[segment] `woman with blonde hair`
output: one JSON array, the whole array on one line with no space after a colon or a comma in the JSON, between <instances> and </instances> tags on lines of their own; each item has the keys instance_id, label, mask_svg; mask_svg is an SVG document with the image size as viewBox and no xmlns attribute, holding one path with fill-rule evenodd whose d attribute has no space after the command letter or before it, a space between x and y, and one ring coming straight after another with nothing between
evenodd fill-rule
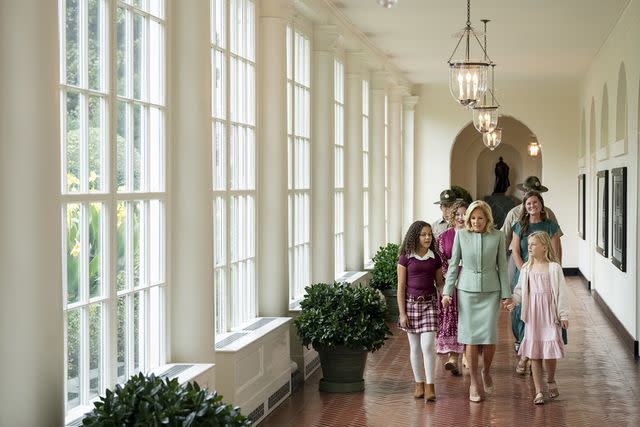
<instances>
[{"instance_id":1,"label":"woman with blonde hair","mask_svg":"<svg viewBox=\"0 0 640 427\"><path fill-rule=\"evenodd\" d=\"M453 289L457 284L458 312L458 341L465 345L465 352L470 372L470 382L469 399L473 402L481 402L481 397L478 378L478 350L482 346L483 368L481 374L484 393L489 394L493 392L493 382L490 371L497 340L497 328L498 314L501 299L505 305L510 303L511 294L508 278L504 234L495 228L490 206L482 201L474 201L465 212L465 227L457 232L455 236L449 265L462 265L462 269L450 269L447 275L441 303L445 309L451 304Z\"/></svg>"}]
</instances>

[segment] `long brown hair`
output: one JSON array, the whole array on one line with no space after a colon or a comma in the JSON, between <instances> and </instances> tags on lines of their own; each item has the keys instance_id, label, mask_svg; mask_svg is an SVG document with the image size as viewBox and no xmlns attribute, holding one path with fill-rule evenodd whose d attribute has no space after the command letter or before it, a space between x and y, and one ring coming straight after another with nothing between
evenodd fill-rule
<instances>
[{"instance_id":1,"label":"long brown hair","mask_svg":"<svg viewBox=\"0 0 640 427\"><path fill-rule=\"evenodd\" d=\"M526 209L526 203L529 198L534 197L538 198L541 205L541 211L540 215L542 221L547 221L548 217L545 209L544 200L540 192L531 190L526 192L523 198L522 205L522 210L520 215L519 222L522 232L523 238L526 234L530 223L530 216Z\"/></svg>"},{"instance_id":2,"label":"long brown hair","mask_svg":"<svg viewBox=\"0 0 640 427\"><path fill-rule=\"evenodd\" d=\"M408 256L415 252L418 245L421 231L425 226L429 228L429 230L432 234L432 239L429 248L436 256L435 240L436 240L433 236L432 228L431 225L424 221L414 221L409 228L400 247L399 251L399 255L403 255Z\"/></svg>"}]
</instances>

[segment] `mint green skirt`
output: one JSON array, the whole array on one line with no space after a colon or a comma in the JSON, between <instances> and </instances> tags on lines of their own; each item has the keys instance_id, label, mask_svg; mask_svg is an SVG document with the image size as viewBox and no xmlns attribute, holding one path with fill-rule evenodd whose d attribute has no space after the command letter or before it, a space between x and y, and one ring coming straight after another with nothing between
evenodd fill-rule
<instances>
[{"instance_id":1,"label":"mint green skirt","mask_svg":"<svg viewBox=\"0 0 640 427\"><path fill-rule=\"evenodd\" d=\"M500 291L490 292L468 292L458 289L458 342L465 344L479 345L480 344L497 344L497 325L500 303Z\"/></svg>"}]
</instances>

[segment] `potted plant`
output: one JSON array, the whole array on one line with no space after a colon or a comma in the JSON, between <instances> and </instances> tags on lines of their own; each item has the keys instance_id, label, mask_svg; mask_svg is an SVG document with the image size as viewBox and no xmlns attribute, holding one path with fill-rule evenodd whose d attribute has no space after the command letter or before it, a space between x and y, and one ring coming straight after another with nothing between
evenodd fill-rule
<instances>
[{"instance_id":1,"label":"potted plant","mask_svg":"<svg viewBox=\"0 0 640 427\"><path fill-rule=\"evenodd\" d=\"M223 403L221 396L200 388L196 382L180 385L176 379L162 379L152 374L147 376L141 373L132 377L123 385L117 384L114 391L107 389L105 395L94 403L94 409L83 420L83 425L98 426L153 426L158 425L181 426L249 426L252 422L240 413L239 408Z\"/></svg>"},{"instance_id":2,"label":"potted plant","mask_svg":"<svg viewBox=\"0 0 640 427\"><path fill-rule=\"evenodd\" d=\"M399 315L399 310L397 302L397 265L399 254L399 245L394 243L390 243L385 246L380 247L372 259L374 266L372 272L371 286L376 289L380 290L386 299L387 311L387 321L393 322L397 320Z\"/></svg>"},{"instance_id":3,"label":"potted plant","mask_svg":"<svg viewBox=\"0 0 640 427\"><path fill-rule=\"evenodd\" d=\"M362 285L350 286L346 283L317 283L307 287L305 296L301 303L301 312L294 322L303 345L307 346L312 345L319 353L323 375L319 387L321 391L334 392L351 392L364 390L363 376L368 352L373 352L380 349L391 332L385 321L386 305L378 292L371 287Z\"/></svg>"}]
</instances>

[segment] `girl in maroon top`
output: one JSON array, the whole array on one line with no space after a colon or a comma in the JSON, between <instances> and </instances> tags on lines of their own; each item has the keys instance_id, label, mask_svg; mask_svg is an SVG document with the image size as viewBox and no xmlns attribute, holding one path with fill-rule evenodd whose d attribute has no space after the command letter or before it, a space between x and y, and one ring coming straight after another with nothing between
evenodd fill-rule
<instances>
[{"instance_id":1,"label":"girl in maroon top","mask_svg":"<svg viewBox=\"0 0 640 427\"><path fill-rule=\"evenodd\" d=\"M400 249L397 269L398 275L397 295L399 310L399 327L407 333L410 350L410 359L415 381L415 391L414 396L418 398L425 397L426 401L436 401L434 382L436 353L435 341L438 325L438 292L436 286L441 290L444 283L440 259L436 252L435 243L430 225L423 221L416 221L409 228Z\"/></svg>"}]
</instances>

